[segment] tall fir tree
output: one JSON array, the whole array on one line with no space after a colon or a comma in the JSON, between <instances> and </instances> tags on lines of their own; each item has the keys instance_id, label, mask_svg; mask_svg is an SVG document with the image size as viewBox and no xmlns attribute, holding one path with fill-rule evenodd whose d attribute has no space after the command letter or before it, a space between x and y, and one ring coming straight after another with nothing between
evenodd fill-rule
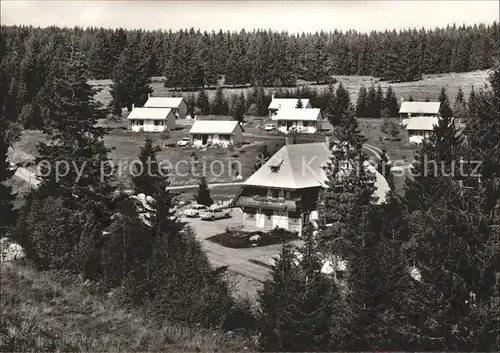
<instances>
[{"instance_id":1,"label":"tall fir tree","mask_svg":"<svg viewBox=\"0 0 500 353\"><path fill-rule=\"evenodd\" d=\"M358 95L356 103L356 108L355 113L356 117L367 117L367 91L364 85L361 85L361 86L358 92Z\"/></svg>"},{"instance_id":2,"label":"tall fir tree","mask_svg":"<svg viewBox=\"0 0 500 353\"><path fill-rule=\"evenodd\" d=\"M210 114L210 104L207 93L204 89L201 89L199 93L196 101L196 105L200 110L202 115L206 115Z\"/></svg>"},{"instance_id":3,"label":"tall fir tree","mask_svg":"<svg viewBox=\"0 0 500 353\"><path fill-rule=\"evenodd\" d=\"M384 108L385 108L384 103L384 96L382 88L380 84L377 87L375 98L375 102L373 110L373 117L379 119L381 118L381 113Z\"/></svg>"},{"instance_id":4,"label":"tall fir tree","mask_svg":"<svg viewBox=\"0 0 500 353\"><path fill-rule=\"evenodd\" d=\"M303 103L301 99L299 98L297 101L297 103L295 107L296 108L303 108Z\"/></svg>"},{"instance_id":5,"label":"tall fir tree","mask_svg":"<svg viewBox=\"0 0 500 353\"><path fill-rule=\"evenodd\" d=\"M114 111L118 112L118 107L126 107L130 112L133 106L142 107L147 100L149 94L153 92L151 81L149 74L149 57L142 46L140 37L131 40L121 54L113 74L113 85L111 91L112 100L110 104Z\"/></svg>"},{"instance_id":6,"label":"tall fir tree","mask_svg":"<svg viewBox=\"0 0 500 353\"><path fill-rule=\"evenodd\" d=\"M399 107L399 102L394 91L391 86L387 86L386 92L384 100L384 106L387 113L388 117L397 117L399 113L400 105Z\"/></svg>"},{"instance_id":7,"label":"tall fir tree","mask_svg":"<svg viewBox=\"0 0 500 353\"><path fill-rule=\"evenodd\" d=\"M453 107L454 117L459 121L457 122L463 123L466 121L468 113L467 112L467 103L462 88L460 87L455 98L454 104Z\"/></svg>"},{"instance_id":8,"label":"tall fir tree","mask_svg":"<svg viewBox=\"0 0 500 353\"><path fill-rule=\"evenodd\" d=\"M157 152L162 151L159 147L154 145L150 136L146 136L144 145L141 147L137 162L134 166L132 177L132 181L135 193L138 194L142 193L147 196L151 196L156 192L157 184L163 180L161 174L165 172L164 170L160 170L160 167L156 157Z\"/></svg>"},{"instance_id":9,"label":"tall fir tree","mask_svg":"<svg viewBox=\"0 0 500 353\"><path fill-rule=\"evenodd\" d=\"M342 118L344 116L353 109L350 99L350 96L348 91L343 85L341 81L335 91L335 94L333 98L331 110L332 116L330 117L330 121L332 125L337 126L341 124Z\"/></svg>"},{"instance_id":10,"label":"tall fir tree","mask_svg":"<svg viewBox=\"0 0 500 353\"><path fill-rule=\"evenodd\" d=\"M236 100L233 115L233 119L241 123L243 123L244 119L244 114L246 110L245 103L245 97L243 92L242 91L240 95L236 97Z\"/></svg>"},{"instance_id":11,"label":"tall fir tree","mask_svg":"<svg viewBox=\"0 0 500 353\"><path fill-rule=\"evenodd\" d=\"M375 109L376 111L376 99L377 99L375 87L372 83L367 92L366 105L367 115L368 113L367 117L374 117L376 114Z\"/></svg>"},{"instance_id":12,"label":"tall fir tree","mask_svg":"<svg viewBox=\"0 0 500 353\"><path fill-rule=\"evenodd\" d=\"M474 86L472 86L471 89L468 100L467 105L467 110L468 116L469 118L473 118L477 116L477 103L476 92Z\"/></svg>"},{"instance_id":13,"label":"tall fir tree","mask_svg":"<svg viewBox=\"0 0 500 353\"><path fill-rule=\"evenodd\" d=\"M439 95L438 100L441 104L439 114L440 112L441 117L446 118L453 117L453 112L451 108L450 104L446 91L445 87L442 87L442 88Z\"/></svg>"},{"instance_id":14,"label":"tall fir tree","mask_svg":"<svg viewBox=\"0 0 500 353\"><path fill-rule=\"evenodd\" d=\"M357 150L361 150L362 146L367 140L362 134L357 120L354 114L354 110L351 105L349 108L343 111L340 117L340 125L335 130L335 136L342 142L347 142L353 148Z\"/></svg>"},{"instance_id":15,"label":"tall fir tree","mask_svg":"<svg viewBox=\"0 0 500 353\"><path fill-rule=\"evenodd\" d=\"M110 182L112 178L112 169L108 161L108 149L104 144L103 140L106 130L96 125L98 120L103 114L94 98L95 91L86 83L87 77L87 69L86 62L82 53L73 47L62 76L55 79L54 84L54 95L47 100L47 109L50 119L42 131L49 136L49 142L39 142L37 148L39 156L38 160L43 161L41 177L42 183L40 188L56 189L75 194L99 195L107 197L112 188Z\"/></svg>"},{"instance_id":16,"label":"tall fir tree","mask_svg":"<svg viewBox=\"0 0 500 353\"><path fill-rule=\"evenodd\" d=\"M219 86L216 91L210 106L210 114L213 115L227 115L228 113L228 103L223 91L223 88Z\"/></svg>"}]
</instances>

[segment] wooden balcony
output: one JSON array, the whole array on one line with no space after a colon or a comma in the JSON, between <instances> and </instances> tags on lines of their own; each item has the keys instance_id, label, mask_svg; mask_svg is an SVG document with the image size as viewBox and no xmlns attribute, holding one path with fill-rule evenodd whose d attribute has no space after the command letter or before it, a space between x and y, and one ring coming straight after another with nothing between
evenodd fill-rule
<instances>
[{"instance_id":1,"label":"wooden balcony","mask_svg":"<svg viewBox=\"0 0 500 353\"><path fill-rule=\"evenodd\" d=\"M256 207L260 208L281 210L294 211L300 210L301 206L301 198L292 199L278 198L274 198L259 196L240 196L236 202L234 206L241 207Z\"/></svg>"}]
</instances>

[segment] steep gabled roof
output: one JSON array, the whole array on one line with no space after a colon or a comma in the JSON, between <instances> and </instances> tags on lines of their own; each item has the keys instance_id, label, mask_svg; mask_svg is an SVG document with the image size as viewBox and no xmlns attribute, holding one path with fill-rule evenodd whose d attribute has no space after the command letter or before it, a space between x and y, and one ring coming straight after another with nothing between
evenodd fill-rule
<instances>
[{"instance_id":1,"label":"steep gabled roof","mask_svg":"<svg viewBox=\"0 0 500 353\"><path fill-rule=\"evenodd\" d=\"M150 97L144 105L145 108L178 108L183 100L183 98L181 97Z\"/></svg>"},{"instance_id":2,"label":"steep gabled roof","mask_svg":"<svg viewBox=\"0 0 500 353\"><path fill-rule=\"evenodd\" d=\"M325 143L313 143L303 144L285 145L251 176L244 182L244 185L296 189L312 187L319 187L326 178L326 175L322 167L323 163L329 160L330 153Z\"/></svg>"},{"instance_id":3,"label":"steep gabled roof","mask_svg":"<svg viewBox=\"0 0 500 353\"><path fill-rule=\"evenodd\" d=\"M274 188L295 189L300 189L314 187L326 187L327 176L324 169L330 159L331 154L325 143L309 143L303 144L285 145L260 168L243 183L243 186L253 186ZM375 177L374 183L376 188L373 195L376 199L375 204L385 203L386 193L391 189L383 176L366 160L364 164L366 170Z\"/></svg>"},{"instance_id":4,"label":"steep gabled roof","mask_svg":"<svg viewBox=\"0 0 500 353\"><path fill-rule=\"evenodd\" d=\"M399 113L425 114L438 114L440 107L440 102L403 102L400 109Z\"/></svg>"},{"instance_id":5,"label":"steep gabled roof","mask_svg":"<svg viewBox=\"0 0 500 353\"><path fill-rule=\"evenodd\" d=\"M171 108L158 108L152 109L140 107L141 108L134 108L130 114L128 115L127 119L132 120L165 120L171 112Z\"/></svg>"},{"instance_id":6,"label":"steep gabled roof","mask_svg":"<svg viewBox=\"0 0 500 353\"><path fill-rule=\"evenodd\" d=\"M268 107L268 109L286 109L295 108L299 99L299 98L277 98L273 98L271 102ZM309 99L304 99L300 98L300 99L301 100L303 105L303 110L309 103Z\"/></svg>"},{"instance_id":7,"label":"steep gabled roof","mask_svg":"<svg viewBox=\"0 0 500 353\"><path fill-rule=\"evenodd\" d=\"M435 125L438 125L439 121L439 117L413 117L409 119L407 119L406 126L406 130L412 130L431 131L433 130Z\"/></svg>"},{"instance_id":8,"label":"steep gabled roof","mask_svg":"<svg viewBox=\"0 0 500 353\"><path fill-rule=\"evenodd\" d=\"M217 120L196 120L193 125L189 132L191 134L230 134L234 133L237 127L240 126L241 130L244 131L238 121L233 121L225 120L227 121Z\"/></svg>"},{"instance_id":9,"label":"steep gabled roof","mask_svg":"<svg viewBox=\"0 0 500 353\"><path fill-rule=\"evenodd\" d=\"M318 108L300 109L302 108L286 108L284 109L280 109L276 115L272 117L272 120L287 120L312 121L316 121L321 120L322 115L321 114L321 110Z\"/></svg>"}]
</instances>

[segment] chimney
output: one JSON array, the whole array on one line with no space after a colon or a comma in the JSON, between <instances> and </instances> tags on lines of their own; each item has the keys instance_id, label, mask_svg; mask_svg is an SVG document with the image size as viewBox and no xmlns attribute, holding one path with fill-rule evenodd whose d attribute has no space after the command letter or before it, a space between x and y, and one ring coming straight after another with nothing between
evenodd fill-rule
<instances>
[{"instance_id":1,"label":"chimney","mask_svg":"<svg viewBox=\"0 0 500 353\"><path fill-rule=\"evenodd\" d=\"M282 109L281 108L281 104L278 105L278 110Z\"/></svg>"},{"instance_id":2,"label":"chimney","mask_svg":"<svg viewBox=\"0 0 500 353\"><path fill-rule=\"evenodd\" d=\"M404 102L404 97L401 97L401 103Z\"/></svg>"},{"instance_id":3,"label":"chimney","mask_svg":"<svg viewBox=\"0 0 500 353\"><path fill-rule=\"evenodd\" d=\"M274 99L274 92L271 96L272 99Z\"/></svg>"},{"instance_id":4,"label":"chimney","mask_svg":"<svg viewBox=\"0 0 500 353\"><path fill-rule=\"evenodd\" d=\"M148 100L151 96L151 93L148 93Z\"/></svg>"}]
</instances>

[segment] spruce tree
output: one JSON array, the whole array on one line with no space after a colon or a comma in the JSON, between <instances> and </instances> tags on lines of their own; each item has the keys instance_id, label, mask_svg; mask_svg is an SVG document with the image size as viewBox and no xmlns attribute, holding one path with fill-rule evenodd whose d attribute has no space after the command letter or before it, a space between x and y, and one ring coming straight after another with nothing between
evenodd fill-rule
<instances>
[{"instance_id":1,"label":"spruce tree","mask_svg":"<svg viewBox=\"0 0 500 353\"><path fill-rule=\"evenodd\" d=\"M228 113L228 103L223 91L223 88L219 86L216 91L210 107L210 114L213 115L227 115Z\"/></svg>"},{"instance_id":2,"label":"spruce tree","mask_svg":"<svg viewBox=\"0 0 500 353\"><path fill-rule=\"evenodd\" d=\"M10 163L8 160L8 147L9 147L7 139L4 135L3 131L2 117L0 117L0 126L2 126L2 134L0 134L0 234L4 234L6 226L14 224L13 202L15 198L15 195L12 191L12 187L6 183L11 179L15 172L15 169L11 168Z\"/></svg>"},{"instance_id":3,"label":"spruce tree","mask_svg":"<svg viewBox=\"0 0 500 353\"><path fill-rule=\"evenodd\" d=\"M371 84L368 90L367 94L366 103L367 117L373 117L376 115L376 111L375 113L377 103L376 102L377 97L375 88L373 84Z\"/></svg>"},{"instance_id":4,"label":"spruce tree","mask_svg":"<svg viewBox=\"0 0 500 353\"><path fill-rule=\"evenodd\" d=\"M303 108L303 104L301 99L299 98L297 101L297 103L295 107L296 108Z\"/></svg>"},{"instance_id":5,"label":"spruce tree","mask_svg":"<svg viewBox=\"0 0 500 353\"><path fill-rule=\"evenodd\" d=\"M132 181L135 193L138 194L142 193L148 196L153 195L156 191L158 183L163 179L161 175L164 171L159 169L160 167L155 154L161 150L158 146L154 146L152 138L147 136L144 144L141 148L138 158L138 163L134 164L134 168L132 177Z\"/></svg>"},{"instance_id":6,"label":"spruce tree","mask_svg":"<svg viewBox=\"0 0 500 353\"><path fill-rule=\"evenodd\" d=\"M353 109L351 104L350 97L348 90L343 86L342 82L340 82L336 90L333 98L331 110L332 114L330 122L335 126L337 126L341 124L342 119L345 115L350 114ZM352 114L354 114L353 110Z\"/></svg>"},{"instance_id":7,"label":"spruce tree","mask_svg":"<svg viewBox=\"0 0 500 353\"><path fill-rule=\"evenodd\" d=\"M190 117L194 118L195 117L195 113L196 99L194 93L189 93L186 100L187 108L187 113Z\"/></svg>"},{"instance_id":8,"label":"spruce tree","mask_svg":"<svg viewBox=\"0 0 500 353\"><path fill-rule=\"evenodd\" d=\"M6 49L4 40L3 31L0 31L0 92L0 234L3 234L6 226L14 224L13 202L15 198L15 194L13 194L11 186L7 184L15 173L15 169L11 168L8 158L8 148L17 138L17 130L16 126L9 115L9 106L10 80L7 74L7 61L4 55Z\"/></svg>"},{"instance_id":9,"label":"spruce tree","mask_svg":"<svg viewBox=\"0 0 500 353\"><path fill-rule=\"evenodd\" d=\"M477 116L477 104L476 100L477 100L474 86L472 86L471 89L469 96L469 98L467 104L467 108L468 118L472 118Z\"/></svg>"},{"instance_id":10,"label":"spruce tree","mask_svg":"<svg viewBox=\"0 0 500 353\"><path fill-rule=\"evenodd\" d=\"M362 135L357 119L354 114L354 110L352 106L347 109L343 110L340 119L340 125L334 131L335 135L340 141L349 143L349 145L356 149L361 149L363 144L368 140Z\"/></svg>"},{"instance_id":11,"label":"spruce tree","mask_svg":"<svg viewBox=\"0 0 500 353\"><path fill-rule=\"evenodd\" d=\"M384 103L384 98L383 91L380 84L377 87L377 89L375 97L375 102L373 110L373 117L378 119L381 118L381 113L384 108L385 108Z\"/></svg>"},{"instance_id":12,"label":"spruce tree","mask_svg":"<svg viewBox=\"0 0 500 353\"><path fill-rule=\"evenodd\" d=\"M454 104L453 107L454 117L461 123L465 122L467 118L467 106L465 97L462 88L460 87L455 98Z\"/></svg>"},{"instance_id":13,"label":"spruce tree","mask_svg":"<svg viewBox=\"0 0 500 353\"><path fill-rule=\"evenodd\" d=\"M200 180L198 191L196 197L196 202L201 205L204 205L208 207L212 205L213 203L207 183L206 178L202 177Z\"/></svg>"},{"instance_id":14,"label":"spruce tree","mask_svg":"<svg viewBox=\"0 0 500 353\"><path fill-rule=\"evenodd\" d=\"M441 104L439 114L440 112L441 117L446 118L453 117L453 112L450 106L450 104L446 91L445 87L442 87L441 91L439 95L438 99Z\"/></svg>"},{"instance_id":15,"label":"spruce tree","mask_svg":"<svg viewBox=\"0 0 500 353\"><path fill-rule=\"evenodd\" d=\"M128 46L123 51L118 59L117 65L113 75L113 84L111 92L112 98L110 105L114 111L118 112L118 107L127 107L128 111L131 111L133 105L140 107L144 105L148 98L148 94L154 92L150 85L151 82L149 74L149 59L140 44L140 37L130 41Z\"/></svg>"},{"instance_id":16,"label":"spruce tree","mask_svg":"<svg viewBox=\"0 0 500 353\"><path fill-rule=\"evenodd\" d=\"M293 337L293 327L286 327L289 308L292 298L295 294L298 274L299 270L295 260L295 249L292 244L287 243L282 246L282 249L274 264L269 278L264 283L263 287L259 292L259 325L260 329L259 344L260 348L264 351L285 351L286 338Z\"/></svg>"},{"instance_id":17,"label":"spruce tree","mask_svg":"<svg viewBox=\"0 0 500 353\"><path fill-rule=\"evenodd\" d=\"M389 117L396 117L398 116L400 107L399 106L399 102L394 91L391 86L388 86L384 100L384 106L386 110Z\"/></svg>"},{"instance_id":18,"label":"spruce tree","mask_svg":"<svg viewBox=\"0 0 500 353\"><path fill-rule=\"evenodd\" d=\"M199 93L196 101L196 105L200 110L202 115L206 115L210 114L210 104L206 91L202 88Z\"/></svg>"},{"instance_id":19,"label":"spruce tree","mask_svg":"<svg viewBox=\"0 0 500 353\"><path fill-rule=\"evenodd\" d=\"M355 149L347 143L341 141L332 151L332 155L329 162L325 167L327 178L325 189L321 191L318 209L319 223L322 229L320 233L320 246L329 251L335 250L336 255L342 252L343 242L348 241L356 233L359 219L368 206L373 201L374 183L373 177L367 173L364 166L365 158L361 150Z\"/></svg>"},{"instance_id":20,"label":"spruce tree","mask_svg":"<svg viewBox=\"0 0 500 353\"><path fill-rule=\"evenodd\" d=\"M237 95L236 100L233 115L233 119L241 123L243 123L244 119L244 114L246 110L244 93L242 91L239 97Z\"/></svg>"},{"instance_id":21,"label":"spruce tree","mask_svg":"<svg viewBox=\"0 0 500 353\"><path fill-rule=\"evenodd\" d=\"M367 105L366 107L367 99L367 91L364 85L361 85L361 86L358 92L358 96L356 104L356 109L355 113L356 117L367 117Z\"/></svg>"},{"instance_id":22,"label":"spruce tree","mask_svg":"<svg viewBox=\"0 0 500 353\"><path fill-rule=\"evenodd\" d=\"M37 147L39 155L38 160L43 161L41 178L42 182L40 189L54 189L82 196L82 194L107 196L111 190L110 182L112 178L112 170L108 163L108 150L104 144L103 140L106 130L96 126L97 121L103 114L93 97L96 92L86 83L87 77L86 61L80 51L73 49L67 63L62 76L54 79L54 95L47 99L47 109L50 119L42 130L49 138L49 142L39 142Z\"/></svg>"}]
</instances>

